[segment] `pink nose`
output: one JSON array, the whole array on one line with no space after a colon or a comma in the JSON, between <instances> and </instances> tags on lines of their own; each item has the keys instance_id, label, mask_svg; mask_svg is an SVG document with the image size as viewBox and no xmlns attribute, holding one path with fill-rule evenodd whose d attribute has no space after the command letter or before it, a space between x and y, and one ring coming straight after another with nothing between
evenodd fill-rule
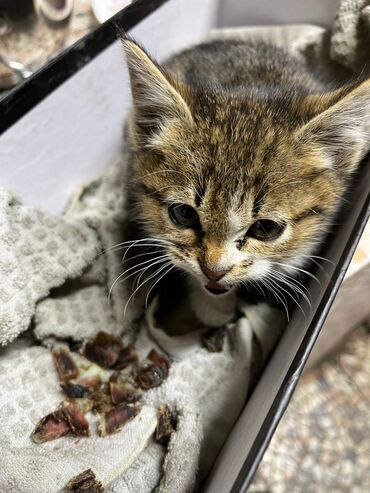
<instances>
[{"instance_id":1,"label":"pink nose","mask_svg":"<svg viewBox=\"0 0 370 493\"><path fill-rule=\"evenodd\" d=\"M210 269L204 265L200 264L201 269L208 279L212 281L216 281L216 282L223 278L231 269L231 268L228 269L215 271Z\"/></svg>"}]
</instances>

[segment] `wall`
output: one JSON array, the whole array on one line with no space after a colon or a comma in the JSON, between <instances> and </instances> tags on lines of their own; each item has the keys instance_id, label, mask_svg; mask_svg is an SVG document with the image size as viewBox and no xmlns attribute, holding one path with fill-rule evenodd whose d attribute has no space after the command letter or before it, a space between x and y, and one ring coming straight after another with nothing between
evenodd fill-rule
<instances>
[{"instance_id":1,"label":"wall","mask_svg":"<svg viewBox=\"0 0 370 493\"><path fill-rule=\"evenodd\" d=\"M252 0L221 0L219 9L218 22L219 26L231 26L281 24L306 23L317 24L321 26L330 26L334 18L337 2L337 0Z\"/></svg>"},{"instance_id":2,"label":"wall","mask_svg":"<svg viewBox=\"0 0 370 493\"><path fill-rule=\"evenodd\" d=\"M0 137L0 185L16 191L26 204L37 205L56 213L61 213L69 195L78 184L103 170L118 155L122 137L122 123L131 103L127 72L120 43L115 43L73 76ZM214 24L217 0L171 0L137 26L131 33L147 47L151 53L161 59L191 43L201 39Z\"/></svg>"}]
</instances>

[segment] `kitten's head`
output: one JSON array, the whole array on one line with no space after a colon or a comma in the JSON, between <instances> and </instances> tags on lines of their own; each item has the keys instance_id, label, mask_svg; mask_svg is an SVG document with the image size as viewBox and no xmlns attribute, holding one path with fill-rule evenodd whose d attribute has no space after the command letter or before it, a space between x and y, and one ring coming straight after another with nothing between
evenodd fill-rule
<instances>
[{"instance_id":1,"label":"kitten's head","mask_svg":"<svg viewBox=\"0 0 370 493\"><path fill-rule=\"evenodd\" d=\"M216 87L193 87L177 79L153 61L136 43L126 40L124 44L128 62L134 103L134 109L129 124L129 133L133 151L132 175L130 184L138 216L147 236L160 239L173 264L192 275L211 292L218 293L245 282L264 278L273 284L284 268L282 264L296 266L302 263L322 237L339 203L349 176L355 169L364 153L367 144L365 124L369 114L370 82L320 95L302 96L291 94L283 100L247 89L233 93L220 90Z\"/></svg>"}]
</instances>

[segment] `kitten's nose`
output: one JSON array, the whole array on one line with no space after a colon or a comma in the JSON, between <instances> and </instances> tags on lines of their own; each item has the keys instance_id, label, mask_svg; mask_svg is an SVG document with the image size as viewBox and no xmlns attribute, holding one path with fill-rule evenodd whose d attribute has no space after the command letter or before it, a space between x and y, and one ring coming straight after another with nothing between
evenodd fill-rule
<instances>
[{"instance_id":1,"label":"kitten's nose","mask_svg":"<svg viewBox=\"0 0 370 493\"><path fill-rule=\"evenodd\" d=\"M204 265L200 264L201 269L208 279L212 281L218 281L226 275L231 269L231 268L226 269L222 270L214 270L210 269Z\"/></svg>"}]
</instances>

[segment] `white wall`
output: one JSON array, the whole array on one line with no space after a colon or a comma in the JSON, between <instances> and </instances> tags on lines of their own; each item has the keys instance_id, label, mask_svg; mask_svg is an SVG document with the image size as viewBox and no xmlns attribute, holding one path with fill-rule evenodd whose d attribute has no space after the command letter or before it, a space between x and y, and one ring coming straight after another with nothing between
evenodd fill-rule
<instances>
[{"instance_id":1,"label":"white wall","mask_svg":"<svg viewBox=\"0 0 370 493\"><path fill-rule=\"evenodd\" d=\"M76 185L99 172L118 155L122 136L122 124L130 104L130 94L127 73L121 46L116 42L51 94L0 137L0 185L16 191L27 204L38 205L55 213L62 211L68 197ZM200 40L214 24L217 0L171 0L137 26L131 33L153 54L161 59L193 42Z\"/></svg>"},{"instance_id":2,"label":"white wall","mask_svg":"<svg viewBox=\"0 0 370 493\"><path fill-rule=\"evenodd\" d=\"M218 22L219 26L239 26L277 24L306 23L316 24L324 27L330 26L334 19L337 2L337 0L220 0L220 4Z\"/></svg>"}]
</instances>

